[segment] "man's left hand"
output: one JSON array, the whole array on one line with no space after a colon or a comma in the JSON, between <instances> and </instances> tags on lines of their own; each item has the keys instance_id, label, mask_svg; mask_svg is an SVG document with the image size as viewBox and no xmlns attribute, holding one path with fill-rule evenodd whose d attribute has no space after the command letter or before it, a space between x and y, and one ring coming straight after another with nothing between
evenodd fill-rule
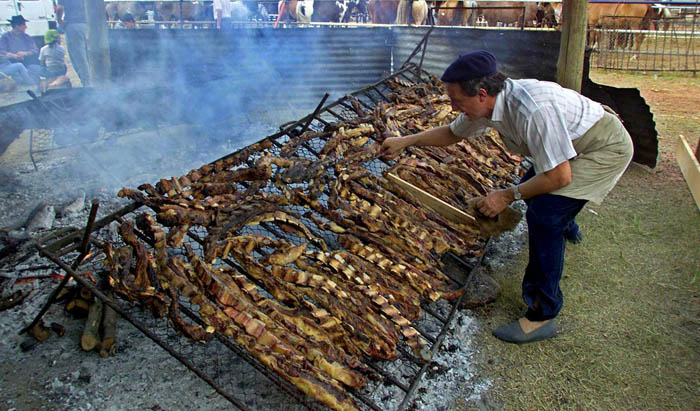
<instances>
[{"instance_id":1,"label":"man's left hand","mask_svg":"<svg viewBox=\"0 0 700 411\"><path fill-rule=\"evenodd\" d=\"M490 193L477 204L478 210L487 217L495 217L503 211L510 204L511 200L507 190L498 190Z\"/></svg>"}]
</instances>

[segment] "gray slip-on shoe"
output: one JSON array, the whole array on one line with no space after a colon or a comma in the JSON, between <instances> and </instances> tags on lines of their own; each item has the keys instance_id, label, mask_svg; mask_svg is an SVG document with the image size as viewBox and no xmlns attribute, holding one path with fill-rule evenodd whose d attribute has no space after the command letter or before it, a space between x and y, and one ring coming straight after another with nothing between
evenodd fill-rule
<instances>
[{"instance_id":1,"label":"gray slip-on shoe","mask_svg":"<svg viewBox=\"0 0 700 411\"><path fill-rule=\"evenodd\" d=\"M553 337L557 334L555 319L551 319L548 323L537 329L527 334L523 332L518 320L493 330L492 334L497 338L506 342L520 344L533 342Z\"/></svg>"}]
</instances>

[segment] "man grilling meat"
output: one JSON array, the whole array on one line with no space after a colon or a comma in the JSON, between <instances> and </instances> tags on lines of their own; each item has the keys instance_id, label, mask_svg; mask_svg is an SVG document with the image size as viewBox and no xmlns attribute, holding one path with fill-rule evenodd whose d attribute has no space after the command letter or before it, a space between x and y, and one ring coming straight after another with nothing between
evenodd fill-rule
<instances>
[{"instance_id":1,"label":"man grilling meat","mask_svg":"<svg viewBox=\"0 0 700 411\"><path fill-rule=\"evenodd\" d=\"M616 183L630 162L633 154L632 140L615 114L610 110L570 89L563 88L555 83L531 79L513 80L498 71L496 58L487 51L474 51L459 57L445 71L441 79L445 83L453 110L462 113L450 124L408 136L389 138L384 141L382 151L385 159L393 158L408 146L444 146L453 144L465 138L480 136L492 127L498 131L509 150L532 158L533 165L517 185L491 192L477 204L478 210L490 217L498 216L512 201L524 199L528 206L526 216L529 240L529 259L522 285L523 298L528 308L523 318L493 330L494 336L509 343L526 343L553 337L557 333L555 318L562 308L563 298L559 285L563 269L565 241L577 243L583 239L575 218L587 201L601 202Z\"/></svg>"}]
</instances>

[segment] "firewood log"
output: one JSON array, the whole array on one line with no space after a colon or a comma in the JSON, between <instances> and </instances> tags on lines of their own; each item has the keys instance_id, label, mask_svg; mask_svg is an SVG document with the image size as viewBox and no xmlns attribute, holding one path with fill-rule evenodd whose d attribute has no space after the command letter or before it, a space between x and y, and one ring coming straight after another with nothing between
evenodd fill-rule
<instances>
[{"instance_id":1,"label":"firewood log","mask_svg":"<svg viewBox=\"0 0 700 411\"><path fill-rule=\"evenodd\" d=\"M116 340L116 336L117 318L116 313L114 309L108 305L104 305L103 313L102 326L102 348L108 352L111 350L114 345Z\"/></svg>"},{"instance_id":2,"label":"firewood log","mask_svg":"<svg viewBox=\"0 0 700 411\"><path fill-rule=\"evenodd\" d=\"M35 338L37 341L42 342L48 339L51 333L51 328L47 327L42 321L38 321L30 330L29 328L28 334Z\"/></svg>"},{"instance_id":3,"label":"firewood log","mask_svg":"<svg viewBox=\"0 0 700 411\"><path fill-rule=\"evenodd\" d=\"M99 333L99 328L102 318L103 304L100 299L96 299L90 306L88 315L81 338L81 346L83 350L90 351L97 347L100 342Z\"/></svg>"},{"instance_id":4,"label":"firewood log","mask_svg":"<svg viewBox=\"0 0 700 411\"><path fill-rule=\"evenodd\" d=\"M53 321L50 325L51 330L52 330L60 337L64 336L66 331L64 326L58 323L54 322Z\"/></svg>"},{"instance_id":5,"label":"firewood log","mask_svg":"<svg viewBox=\"0 0 700 411\"><path fill-rule=\"evenodd\" d=\"M79 294L82 299L89 303L92 302L94 296L93 295L92 291L87 288L83 287L81 287L79 291Z\"/></svg>"},{"instance_id":6,"label":"firewood log","mask_svg":"<svg viewBox=\"0 0 700 411\"><path fill-rule=\"evenodd\" d=\"M75 298L67 302L65 310L77 318L85 318L89 311L89 303L81 298Z\"/></svg>"}]
</instances>

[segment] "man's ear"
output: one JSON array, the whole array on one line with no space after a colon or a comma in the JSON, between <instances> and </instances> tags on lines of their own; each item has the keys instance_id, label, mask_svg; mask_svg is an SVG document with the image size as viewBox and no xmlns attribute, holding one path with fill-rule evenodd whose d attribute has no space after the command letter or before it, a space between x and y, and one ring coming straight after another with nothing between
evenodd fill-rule
<instances>
[{"instance_id":1,"label":"man's ear","mask_svg":"<svg viewBox=\"0 0 700 411\"><path fill-rule=\"evenodd\" d=\"M482 101L488 96L488 92L483 88L480 88L478 91L477 95L479 96L480 100L481 101Z\"/></svg>"}]
</instances>

